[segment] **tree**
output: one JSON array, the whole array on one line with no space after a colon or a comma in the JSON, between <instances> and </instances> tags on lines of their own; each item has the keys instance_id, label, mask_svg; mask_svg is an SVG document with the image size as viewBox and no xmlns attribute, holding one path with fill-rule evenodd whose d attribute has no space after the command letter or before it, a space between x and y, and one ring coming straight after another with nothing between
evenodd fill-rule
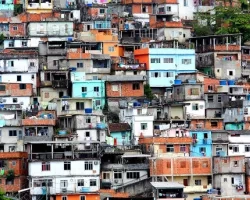
<instances>
[{"instance_id":1,"label":"tree","mask_svg":"<svg viewBox=\"0 0 250 200\"><path fill-rule=\"evenodd\" d=\"M151 100L155 97L154 96L151 89L149 84L145 84L144 87L144 95L150 100Z\"/></svg>"}]
</instances>

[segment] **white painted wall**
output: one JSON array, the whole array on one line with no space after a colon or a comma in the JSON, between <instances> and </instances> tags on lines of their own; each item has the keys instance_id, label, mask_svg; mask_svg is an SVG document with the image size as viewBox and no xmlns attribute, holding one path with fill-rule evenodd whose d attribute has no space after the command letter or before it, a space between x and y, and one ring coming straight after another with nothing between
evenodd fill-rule
<instances>
[{"instance_id":1,"label":"white painted wall","mask_svg":"<svg viewBox=\"0 0 250 200\"><path fill-rule=\"evenodd\" d=\"M153 115L140 115L136 116L133 116L132 121L132 132L135 138L137 142L139 138L141 134L141 132L144 137L153 137L153 122L154 118ZM145 123L147 124L147 128L146 130L142 130L141 127L141 123Z\"/></svg>"},{"instance_id":2,"label":"white painted wall","mask_svg":"<svg viewBox=\"0 0 250 200\"><path fill-rule=\"evenodd\" d=\"M178 1L179 5L179 18L182 19L193 20L194 16L193 17L194 8L194 4L193 0L180 0ZM186 1L186 6L184 6L184 1Z\"/></svg>"},{"instance_id":3,"label":"white painted wall","mask_svg":"<svg viewBox=\"0 0 250 200\"><path fill-rule=\"evenodd\" d=\"M50 171L42 171L42 162L30 162L29 165L29 176L36 176L40 177L51 176L87 176L85 175L94 176L98 176L100 173L100 161L98 160L73 160L75 161L71 161L71 170L64 170L64 161L51 161L50 164ZM93 170L85 170L85 162L86 162L89 161L93 162Z\"/></svg>"},{"instance_id":4,"label":"white painted wall","mask_svg":"<svg viewBox=\"0 0 250 200\"><path fill-rule=\"evenodd\" d=\"M21 104L19 103L23 102L22 109L24 109L24 110L29 107L29 106L31 102L31 101L30 97L3 97L0 99L5 100L4 104ZM13 103L13 99L16 98L17 98L17 103Z\"/></svg>"},{"instance_id":5,"label":"white painted wall","mask_svg":"<svg viewBox=\"0 0 250 200\"><path fill-rule=\"evenodd\" d=\"M4 40L4 48L12 48L9 45L10 42L13 42L14 43L14 47L24 47L22 48L29 47L38 47L39 41L41 41L40 38L30 38L25 40L21 39L17 39L13 40L10 39ZM23 46L22 42L27 42L27 46Z\"/></svg>"},{"instance_id":6,"label":"white painted wall","mask_svg":"<svg viewBox=\"0 0 250 200\"><path fill-rule=\"evenodd\" d=\"M100 142L105 142L106 140L105 135L106 137L105 130L100 130L98 134L98 132L97 129L85 129L83 130L76 130L76 134L78 135L77 140L77 141L81 142L82 141L89 140L98 141L99 138ZM90 138L86 137L86 132L89 132L90 134ZM97 135L100 134L99 136Z\"/></svg>"},{"instance_id":7,"label":"white painted wall","mask_svg":"<svg viewBox=\"0 0 250 200\"><path fill-rule=\"evenodd\" d=\"M186 114L190 114L190 116L194 118L197 117L205 117L205 101L203 100L198 100L194 101L185 101L185 103L190 103L190 105L186 105L185 108L186 106ZM192 104L197 104L195 103L199 104L198 109L199 110L193 110L192 108Z\"/></svg>"},{"instance_id":8,"label":"white painted wall","mask_svg":"<svg viewBox=\"0 0 250 200\"><path fill-rule=\"evenodd\" d=\"M9 61L8 59L4 65L4 60L0 60L0 71L3 72L33 72L37 73L38 71L38 59L10 59ZM35 67L29 68L29 67L32 61L33 62ZM13 61L13 66L10 65L11 61Z\"/></svg>"},{"instance_id":9,"label":"white painted wall","mask_svg":"<svg viewBox=\"0 0 250 200\"><path fill-rule=\"evenodd\" d=\"M241 135L238 137L233 136L233 137L229 135L229 140L228 151L228 155L231 156L241 155L245 155L245 157L250 157L250 152L247 152L245 148L246 146L250 147L250 135ZM234 147L235 146L237 146L239 150L240 151L236 152L235 153L234 148L230 149L230 147Z\"/></svg>"},{"instance_id":10,"label":"white painted wall","mask_svg":"<svg viewBox=\"0 0 250 200\"><path fill-rule=\"evenodd\" d=\"M82 188L84 188L88 189L89 192L95 192L99 190L100 188L100 181L99 176L88 177L78 176L72 176L68 177L49 177L46 179L52 179L52 187L49 187L49 194L53 195L54 194L62 193L61 180L67 181L68 183L68 187L66 187L66 188L68 192L77 193L82 191ZM32 195L36 195L43 194L42 189L45 187L34 187L34 181L39 180L44 180L44 177L39 179L37 178L32 179L29 186L33 188L30 190L30 194ZM96 186L90 186L90 179L95 179L97 184ZM84 179L84 186L78 186L78 184L77 184L79 179Z\"/></svg>"},{"instance_id":11,"label":"white painted wall","mask_svg":"<svg viewBox=\"0 0 250 200\"><path fill-rule=\"evenodd\" d=\"M2 82L9 83L7 82L12 83L29 83L33 84L33 89L36 89L37 87L37 81L36 74L35 72L33 73L17 73L5 74L1 74L0 77L1 77L0 80L2 80ZM17 76L21 76L21 81L17 81Z\"/></svg>"},{"instance_id":12,"label":"white painted wall","mask_svg":"<svg viewBox=\"0 0 250 200\"><path fill-rule=\"evenodd\" d=\"M9 152L9 147L11 146L15 146L17 148L18 135L19 133L22 134L22 127L2 127L0 130L1 132L0 143L4 144L4 152ZM9 136L9 131L11 130L16 130L17 132L17 136Z\"/></svg>"}]
</instances>

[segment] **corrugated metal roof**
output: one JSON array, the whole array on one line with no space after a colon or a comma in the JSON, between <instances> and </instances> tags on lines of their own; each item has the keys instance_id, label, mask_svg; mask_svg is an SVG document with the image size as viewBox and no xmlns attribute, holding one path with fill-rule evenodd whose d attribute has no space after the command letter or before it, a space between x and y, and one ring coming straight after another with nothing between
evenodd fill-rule
<instances>
[{"instance_id":1,"label":"corrugated metal roof","mask_svg":"<svg viewBox=\"0 0 250 200\"><path fill-rule=\"evenodd\" d=\"M174 188L184 188L184 185L177 182L151 182L151 185L155 188L160 189L171 188L169 189Z\"/></svg>"}]
</instances>

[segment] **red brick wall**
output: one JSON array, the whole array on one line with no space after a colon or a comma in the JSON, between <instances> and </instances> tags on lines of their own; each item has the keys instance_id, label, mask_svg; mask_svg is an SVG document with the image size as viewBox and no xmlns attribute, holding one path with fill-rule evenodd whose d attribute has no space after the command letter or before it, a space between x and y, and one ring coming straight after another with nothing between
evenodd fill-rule
<instances>
[{"instance_id":1,"label":"red brick wall","mask_svg":"<svg viewBox=\"0 0 250 200\"><path fill-rule=\"evenodd\" d=\"M106 82L106 87L107 97L139 97L144 96L144 87L142 81L140 84L140 89L138 90L133 90L133 82L128 82L112 83ZM118 91L112 91L112 87L113 83L114 85L118 85ZM119 84L121 84L121 92L120 91ZM121 93L121 95L119 94Z\"/></svg>"},{"instance_id":2,"label":"red brick wall","mask_svg":"<svg viewBox=\"0 0 250 200\"><path fill-rule=\"evenodd\" d=\"M27 188L28 184L27 177L25 176L21 176L23 177L15 177L14 182L14 184L12 185L6 185L6 179L4 178L2 178L0 184L0 188L4 190L6 192L17 192L22 189Z\"/></svg>"},{"instance_id":3,"label":"red brick wall","mask_svg":"<svg viewBox=\"0 0 250 200\"><path fill-rule=\"evenodd\" d=\"M200 123L198 124L203 123L203 128L209 130L224 130L223 121L223 119L209 120L211 119L191 119L191 127L192 129L196 129L196 124L198 123ZM211 126L211 121L217 121L217 127Z\"/></svg>"},{"instance_id":4,"label":"red brick wall","mask_svg":"<svg viewBox=\"0 0 250 200\"><path fill-rule=\"evenodd\" d=\"M32 84L26 84L26 89L21 89L19 88L21 83L20 84L12 83L8 84L9 83L5 84L1 84L1 85L5 85L6 88L5 91L0 91L0 96L3 95L20 96L32 96L33 89L32 88Z\"/></svg>"},{"instance_id":5,"label":"red brick wall","mask_svg":"<svg viewBox=\"0 0 250 200\"><path fill-rule=\"evenodd\" d=\"M196 174L194 175L211 174L211 158L203 157L205 158L178 157L180 158L167 158L157 159L155 164L155 166L153 161L150 161L150 175L160 175L171 176L171 172L173 172L173 175L177 176L186 174L187 175ZM172 165L171 164L171 159L172 161ZM172 169L171 171L171 165Z\"/></svg>"},{"instance_id":6,"label":"red brick wall","mask_svg":"<svg viewBox=\"0 0 250 200\"><path fill-rule=\"evenodd\" d=\"M208 92L208 86L211 85L212 86L214 91L216 92L217 90L217 86L220 85L219 82L219 80L214 78L204 77L204 91L205 93Z\"/></svg>"},{"instance_id":7,"label":"red brick wall","mask_svg":"<svg viewBox=\"0 0 250 200\"><path fill-rule=\"evenodd\" d=\"M23 23L11 23L9 26L9 32L10 36L25 36L26 34L25 25L27 24ZM17 30L14 30L14 27L17 27Z\"/></svg>"}]
</instances>

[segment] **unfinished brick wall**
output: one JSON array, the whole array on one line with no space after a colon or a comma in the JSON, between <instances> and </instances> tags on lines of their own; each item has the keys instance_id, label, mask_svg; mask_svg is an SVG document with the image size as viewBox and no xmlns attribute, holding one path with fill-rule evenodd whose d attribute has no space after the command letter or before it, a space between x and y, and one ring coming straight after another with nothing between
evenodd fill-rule
<instances>
[{"instance_id":1,"label":"unfinished brick wall","mask_svg":"<svg viewBox=\"0 0 250 200\"><path fill-rule=\"evenodd\" d=\"M197 129L197 124L203 124L203 129L212 130L224 130L224 128L223 119L212 119L214 120L208 119L191 119L191 129ZM217 121L215 122L217 122L217 126L215 126L211 123L213 122Z\"/></svg>"},{"instance_id":2,"label":"unfinished brick wall","mask_svg":"<svg viewBox=\"0 0 250 200\"><path fill-rule=\"evenodd\" d=\"M161 158L157 159L154 161L150 160L150 175L152 176L161 175L170 176L175 175L173 176L185 175L189 176L190 175L208 175L212 173L211 170L211 158L207 157L202 158L182 157L178 157L176 158Z\"/></svg>"},{"instance_id":3,"label":"unfinished brick wall","mask_svg":"<svg viewBox=\"0 0 250 200\"><path fill-rule=\"evenodd\" d=\"M136 82L129 81L131 82L115 82L117 83L110 82L106 82L106 93L107 97L139 97L144 96L144 89L143 82ZM139 83L139 89L137 90L133 90L133 83ZM112 89L112 85L118 85L118 91L113 91ZM121 92L120 90L121 88Z\"/></svg>"},{"instance_id":4,"label":"unfinished brick wall","mask_svg":"<svg viewBox=\"0 0 250 200\"><path fill-rule=\"evenodd\" d=\"M220 83L219 80L214 78L204 77L204 83L203 81L204 85L204 91L205 93L208 92L208 86L212 86L214 92L217 92L217 86L221 84Z\"/></svg>"},{"instance_id":5,"label":"unfinished brick wall","mask_svg":"<svg viewBox=\"0 0 250 200\"><path fill-rule=\"evenodd\" d=\"M26 24L24 23L10 23L9 26L9 33L11 37L22 36L26 36Z\"/></svg>"},{"instance_id":6,"label":"unfinished brick wall","mask_svg":"<svg viewBox=\"0 0 250 200\"><path fill-rule=\"evenodd\" d=\"M20 83L8 83L4 84L4 83L0 85L5 85L5 91L0 91L0 96L6 95L9 96L32 96L33 91L32 86L32 84L24 84L26 85L26 89L20 89L20 84L21 84L23 83L18 84Z\"/></svg>"}]
</instances>

